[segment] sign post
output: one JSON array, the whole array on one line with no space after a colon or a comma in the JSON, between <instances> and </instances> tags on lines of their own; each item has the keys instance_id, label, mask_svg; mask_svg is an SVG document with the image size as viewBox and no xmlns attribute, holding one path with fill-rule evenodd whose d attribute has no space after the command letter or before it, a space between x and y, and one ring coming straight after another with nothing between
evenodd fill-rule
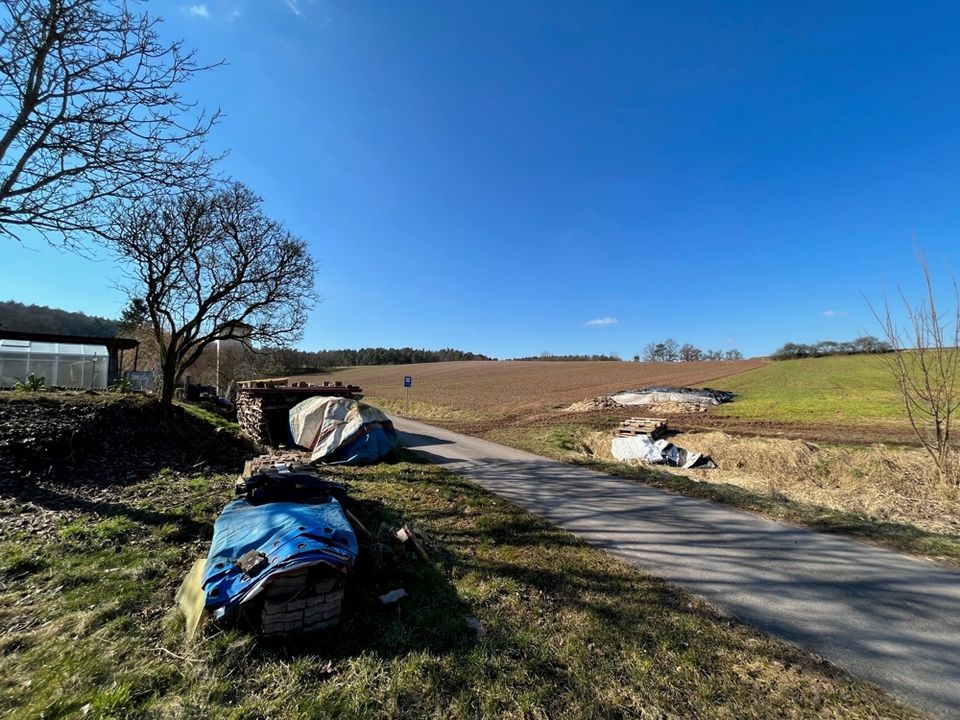
<instances>
[{"instance_id":1,"label":"sign post","mask_svg":"<svg viewBox=\"0 0 960 720\"><path fill-rule=\"evenodd\" d=\"M405 376L404 379L403 384L405 391L405 404L406 408L405 413L409 416L409 390L412 386L412 376Z\"/></svg>"}]
</instances>

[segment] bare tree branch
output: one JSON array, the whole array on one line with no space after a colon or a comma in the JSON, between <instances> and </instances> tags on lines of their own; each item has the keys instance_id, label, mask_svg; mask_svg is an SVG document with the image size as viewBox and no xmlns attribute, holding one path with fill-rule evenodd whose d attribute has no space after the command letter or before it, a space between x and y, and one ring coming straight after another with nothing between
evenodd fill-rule
<instances>
[{"instance_id":1,"label":"bare tree branch","mask_svg":"<svg viewBox=\"0 0 960 720\"><path fill-rule=\"evenodd\" d=\"M952 438L954 414L960 406L960 394L957 387L957 379L960 372L960 293L954 280L954 311L945 317L937 303L934 285L926 259L918 251L918 258L924 282L924 301L919 305L913 305L902 291L898 292L906 322L906 328L899 327L894 317L895 313L886 294L880 309L867 302L894 352L880 356L896 384L907 419L914 433L930 457L943 481L960 486Z\"/></svg>"},{"instance_id":2,"label":"bare tree branch","mask_svg":"<svg viewBox=\"0 0 960 720\"><path fill-rule=\"evenodd\" d=\"M220 115L200 112L180 95L180 88L195 74L211 67L202 65L178 42L163 44L157 36L158 21L145 13L133 12L126 0L0 0L0 234L19 240L18 228L29 227L57 245L79 248L86 238L111 239L114 235L104 219L118 202L132 203L146 196L201 186L209 176L214 159L203 149L203 140Z\"/></svg>"},{"instance_id":3,"label":"bare tree branch","mask_svg":"<svg viewBox=\"0 0 960 720\"><path fill-rule=\"evenodd\" d=\"M120 231L116 243L130 283L124 288L132 299L143 299L159 349L162 374L162 401L172 402L174 388L185 370L198 360L206 347L217 340L239 340L248 346L279 347L299 339L308 311L315 301L314 284L316 265L305 244L261 211L261 199L239 182L204 193L184 193L177 197L141 200L132 211L119 212L114 221Z\"/></svg>"}]
</instances>

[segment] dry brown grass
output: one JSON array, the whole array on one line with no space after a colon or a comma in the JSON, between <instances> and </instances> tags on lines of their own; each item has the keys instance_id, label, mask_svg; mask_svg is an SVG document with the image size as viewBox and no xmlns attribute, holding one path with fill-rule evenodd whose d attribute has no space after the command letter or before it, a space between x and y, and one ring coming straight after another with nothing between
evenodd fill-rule
<instances>
[{"instance_id":1,"label":"dry brown grass","mask_svg":"<svg viewBox=\"0 0 960 720\"><path fill-rule=\"evenodd\" d=\"M725 377L762 366L760 359L725 362L667 363L525 361L507 362L452 362L397 366L373 366L341 369L329 373L302 378L313 382L332 379L360 385L367 395L400 401L404 396L402 381L405 375L413 376L414 383L410 398L421 403L464 411L493 418L543 410L564 408L575 402L624 389L653 385L700 386L718 381Z\"/></svg>"},{"instance_id":2,"label":"dry brown grass","mask_svg":"<svg viewBox=\"0 0 960 720\"><path fill-rule=\"evenodd\" d=\"M910 524L930 532L960 534L960 493L940 481L924 452L919 449L891 448L880 444L862 448L819 446L799 440L731 436L721 432L682 433L670 438L676 445L710 455L719 467L710 470L662 468L669 472L703 482L733 484L749 490L799 502L863 515L889 522ZM609 433L596 432L586 437L585 443L597 459L612 461Z\"/></svg>"}]
</instances>

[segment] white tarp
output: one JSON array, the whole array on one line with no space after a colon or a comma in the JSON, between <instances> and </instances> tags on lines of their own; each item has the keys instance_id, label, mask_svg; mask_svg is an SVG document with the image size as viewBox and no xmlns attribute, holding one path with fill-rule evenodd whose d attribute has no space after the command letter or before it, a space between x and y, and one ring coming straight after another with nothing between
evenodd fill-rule
<instances>
[{"instance_id":1,"label":"white tarp","mask_svg":"<svg viewBox=\"0 0 960 720\"><path fill-rule=\"evenodd\" d=\"M667 464L677 467L690 468L702 463L703 457L701 453L690 452L676 446L666 440L653 441L649 436L643 435L628 437L617 437L613 438L611 451L614 457L621 461L628 462L639 461L650 464ZM706 459L703 467L712 467L713 463Z\"/></svg>"},{"instance_id":2,"label":"white tarp","mask_svg":"<svg viewBox=\"0 0 960 720\"><path fill-rule=\"evenodd\" d=\"M718 405L718 401L714 398L669 392L644 392L622 391L610 396L612 400L621 405L648 405L672 402L706 405Z\"/></svg>"},{"instance_id":3,"label":"white tarp","mask_svg":"<svg viewBox=\"0 0 960 720\"><path fill-rule=\"evenodd\" d=\"M312 397L303 401L291 409L289 416L291 433L295 444L312 450L311 461L317 461L333 453L343 445L352 441L368 424L379 423L392 427L392 424L383 412L376 408L352 399L337 397Z\"/></svg>"},{"instance_id":4,"label":"white tarp","mask_svg":"<svg viewBox=\"0 0 960 720\"><path fill-rule=\"evenodd\" d=\"M706 388L664 387L648 387L637 389L620 391L609 396L612 400L621 405L645 405L667 403L671 402L697 404L709 406L732 401L733 393Z\"/></svg>"},{"instance_id":5,"label":"white tarp","mask_svg":"<svg viewBox=\"0 0 960 720\"><path fill-rule=\"evenodd\" d=\"M662 454L650 437L645 435L638 435L630 437L614 437L612 443L612 453L615 458L622 461L640 461L650 463L659 463L663 462Z\"/></svg>"}]
</instances>

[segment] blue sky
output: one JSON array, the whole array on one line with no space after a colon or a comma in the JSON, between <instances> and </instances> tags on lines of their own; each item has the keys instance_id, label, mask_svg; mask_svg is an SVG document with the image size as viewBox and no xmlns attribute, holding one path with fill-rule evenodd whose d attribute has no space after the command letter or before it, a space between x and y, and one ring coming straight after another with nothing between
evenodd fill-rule
<instances>
[{"instance_id":1,"label":"blue sky","mask_svg":"<svg viewBox=\"0 0 960 720\"><path fill-rule=\"evenodd\" d=\"M308 241L322 263L317 286L325 299L312 314L301 347L452 346L505 358L542 353L616 353L628 358L650 341L668 337L710 348L738 348L748 355L767 353L785 342L848 339L876 328L861 293L877 299L882 284L917 293L916 245L922 248L941 281L953 270L960 234L960 3L885 3L387 2L303 0L211 0L149 3L166 20L162 33L197 48L202 59L230 63L196 80L188 93L227 114L210 143L231 150L222 169L262 194L271 213ZM5 244L0 265L0 297L115 316L123 304L113 263L84 260L43 247L19 248Z\"/></svg>"}]
</instances>

